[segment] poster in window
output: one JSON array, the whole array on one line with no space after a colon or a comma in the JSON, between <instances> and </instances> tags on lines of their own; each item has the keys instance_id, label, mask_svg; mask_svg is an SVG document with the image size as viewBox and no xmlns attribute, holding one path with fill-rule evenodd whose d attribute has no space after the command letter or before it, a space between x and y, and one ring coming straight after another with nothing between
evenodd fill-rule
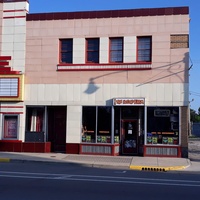
<instances>
[{"instance_id":1,"label":"poster in window","mask_svg":"<svg viewBox=\"0 0 200 200\"><path fill-rule=\"evenodd\" d=\"M86 137L86 142L91 142L91 137L92 136L88 135Z\"/></svg>"},{"instance_id":2,"label":"poster in window","mask_svg":"<svg viewBox=\"0 0 200 200\"><path fill-rule=\"evenodd\" d=\"M86 142L86 136L84 136L86 135L82 136L82 142Z\"/></svg>"},{"instance_id":3,"label":"poster in window","mask_svg":"<svg viewBox=\"0 0 200 200\"><path fill-rule=\"evenodd\" d=\"M173 144L173 137L168 137L168 144Z\"/></svg>"},{"instance_id":4,"label":"poster in window","mask_svg":"<svg viewBox=\"0 0 200 200\"><path fill-rule=\"evenodd\" d=\"M114 136L114 141L115 143L119 143L119 136Z\"/></svg>"},{"instance_id":5,"label":"poster in window","mask_svg":"<svg viewBox=\"0 0 200 200\"><path fill-rule=\"evenodd\" d=\"M18 121L18 117L16 116L5 116L4 121L4 138L17 138Z\"/></svg>"},{"instance_id":6,"label":"poster in window","mask_svg":"<svg viewBox=\"0 0 200 200\"><path fill-rule=\"evenodd\" d=\"M152 144L152 137L149 137L148 135L147 140L147 144Z\"/></svg>"},{"instance_id":7,"label":"poster in window","mask_svg":"<svg viewBox=\"0 0 200 200\"><path fill-rule=\"evenodd\" d=\"M157 144L158 143L158 139L155 135L155 137L152 137L152 142L153 144Z\"/></svg>"}]
</instances>

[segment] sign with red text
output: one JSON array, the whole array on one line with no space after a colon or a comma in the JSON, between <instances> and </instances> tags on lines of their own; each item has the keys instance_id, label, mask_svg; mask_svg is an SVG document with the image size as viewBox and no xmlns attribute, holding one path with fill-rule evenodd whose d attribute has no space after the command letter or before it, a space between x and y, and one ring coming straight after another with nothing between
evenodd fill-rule
<instances>
[{"instance_id":1,"label":"sign with red text","mask_svg":"<svg viewBox=\"0 0 200 200\"><path fill-rule=\"evenodd\" d=\"M145 104L145 99L143 98L116 98L114 99L113 100L113 105L116 106L129 106L131 105L136 106L140 106Z\"/></svg>"}]
</instances>

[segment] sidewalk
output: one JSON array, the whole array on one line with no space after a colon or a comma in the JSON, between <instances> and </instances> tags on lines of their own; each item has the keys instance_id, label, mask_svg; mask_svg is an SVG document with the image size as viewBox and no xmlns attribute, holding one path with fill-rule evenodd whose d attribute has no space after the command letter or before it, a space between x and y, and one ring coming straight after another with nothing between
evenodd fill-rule
<instances>
[{"instance_id":1,"label":"sidewalk","mask_svg":"<svg viewBox=\"0 0 200 200\"><path fill-rule=\"evenodd\" d=\"M167 171L178 170L180 171L191 168L191 163L189 159L181 158L173 158L151 157L146 157L124 156L102 156L94 155L96 156L88 155L76 155L72 154L50 153L22 153L4 152L0 152L0 162L8 162L19 161L23 162L27 161L44 162L54 162L75 163L93 166L116 167L129 169L136 170L161 171ZM199 170L200 172L200 167Z\"/></svg>"},{"instance_id":2,"label":"sidewalk","mask_svg":"<svg viewBox=\"0 0 200 200\"><path fill-rule=\"evenodd\" d=\"M26 153L0 152L0 162L26 162L30 161L39 162L52 162L73 163L87 165L95 167L112 167L119 168L136 170L159 171L181 171L200 172L200 138L191 138L188 143L189 149L189 159L183 158L173 158L151 157L146 157L124 156L118 156L112 157L114 156L82 155L69 154L53 153Z\"/></svg>"}]
</instances>

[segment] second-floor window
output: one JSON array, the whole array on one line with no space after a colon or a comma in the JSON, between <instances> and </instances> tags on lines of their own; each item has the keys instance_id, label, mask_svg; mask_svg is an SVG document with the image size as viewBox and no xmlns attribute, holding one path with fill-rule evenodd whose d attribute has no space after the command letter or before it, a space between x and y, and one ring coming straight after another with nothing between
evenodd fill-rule
<instances>
[{"instance_id":1,"label":"second-floor window","mask_svg":"<svg viewBox=\"0 0 200 200\"><path fill-rule=\"evenodd\" d=\"M60 39L60 63L70 63L74 62L72 61L73 53L73 40L71 39Z\"/></svg>"},{"instance_id":2,"label":"second-floor window","mask_svg":"<svg viewBox=\"0 0 200 200\"><path fill-rule=\"evenodd\" d=\"M137 61L140 62L151 62L152 58L151 60L152 44L152 40L150 36L146 36L144 37L138 37L137 40Z\"/></svg>"},{"instance_id":3,"label":"second-floor window","mask_svg":"<svg viewBox=\"0 0 200 200\"><path fill-rule=\"evenodd\" d=\"M86 62L89 63L99 63L99 38L88 38L90 39L86 39Z\"/></svg>"},{"instance_id":4,"label":"second-floor window","mask_svg":"<svg viewBox=\"0 0 200 200\"><path fill-rule=\"evenodd\" d=\"M123 38L110 38L110 61L111 63L115 62L113 63L117 62L122 63L123 61Z\"/></svg>"}]
</instances>

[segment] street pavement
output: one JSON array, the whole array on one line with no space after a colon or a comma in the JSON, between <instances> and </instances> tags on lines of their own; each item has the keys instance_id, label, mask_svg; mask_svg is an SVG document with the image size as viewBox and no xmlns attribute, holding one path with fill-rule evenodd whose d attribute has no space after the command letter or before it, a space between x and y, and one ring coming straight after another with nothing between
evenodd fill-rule
<instances>
[{"instance_id":1,"label":"street pavement","mask_svg":"<svg viewBox=\"0 0 200 200\"><path fill-rule=\"evenodd\" d=\"M189 139L189 158L174 158L152 157L126 156L109 156L87 155L64 154L60 153L28 153L4 152L0 152L0 162L26 162L30 161L39 162L50 162L69 163L73 163L92 166L95 167L111 167L136 170L157 171L169 171L196 172L200 172L200 138L194 139Z\"/></svg>"}]
</instances>

